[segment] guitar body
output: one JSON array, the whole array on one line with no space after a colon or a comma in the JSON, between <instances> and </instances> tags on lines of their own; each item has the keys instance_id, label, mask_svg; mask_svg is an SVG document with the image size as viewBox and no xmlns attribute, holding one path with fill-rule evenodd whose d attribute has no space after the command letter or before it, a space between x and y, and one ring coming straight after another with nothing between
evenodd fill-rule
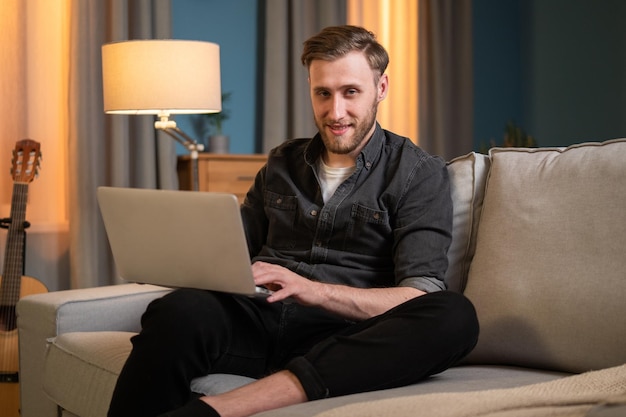
<instances>
[{"instance_id":1,"label":"guitar body","mask_svg":"<svg viewBox=\"0 0 626 417\"><path fill-rule=\"evenodd\" d=\"M20 413L19 380L19 357L16 306L19 299L26 295L47 292L45 286L35 279L23 276L24 266L25 236L25 229L28 225L25 216L27 201L28 185L36 175L41 154L39 143L29 139L25 139L17 142L14 151L11 171L14 183L10 218L0 220L1 227L8 229L3 269L0 281L0 417L19 417Z\"/></svg>"},{"instance_id":2,"label":"guitar body","mask_svg":"<svg viewBox=\"0 0 626 417\"><path fill-rule=\"evenodd\" d=\"M17 376L19 371L18 334L16 324L15 310L14 306L0 306L0 406L0 415L3 417L19 417L19 385ZM32 277L22 276L21 279L20 298L29 295L48 292L45 285ZM0 276L0 286L2 282L2 278Z\"/></svg>"}]
</instances>

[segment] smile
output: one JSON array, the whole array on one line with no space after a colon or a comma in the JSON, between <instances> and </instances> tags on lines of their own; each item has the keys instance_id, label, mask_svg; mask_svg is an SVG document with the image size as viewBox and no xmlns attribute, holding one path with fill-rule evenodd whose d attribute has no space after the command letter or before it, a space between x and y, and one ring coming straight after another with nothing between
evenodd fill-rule
<instances>
[{"instance_id":1,"label":"smile","mask_svg":"<svg viewBox=\"0 0 626 417\"><path fill-rule=\"evenodd\" d=\"M328 125L328 127L332 133L336 136L340 136L346 133L351 126L351 125L347 124L349 125Z\"/></svg>"}]
</instances>

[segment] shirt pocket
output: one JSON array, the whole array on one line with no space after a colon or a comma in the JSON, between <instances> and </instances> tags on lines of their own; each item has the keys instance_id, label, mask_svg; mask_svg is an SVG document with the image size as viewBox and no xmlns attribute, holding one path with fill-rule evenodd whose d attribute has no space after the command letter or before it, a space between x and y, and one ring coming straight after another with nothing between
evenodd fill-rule
<instances>
[{"instance_id":1,"label":"shirt pocket","mask_svg":"<svg viewBox=\"0 0 626 417\"><path fill-rule=\"evenodd\" d=\"M270 247L278 249L289 249L295 247L295 236L294 229L298 204L296 196L280 194L270 191L265 191L265 196L264 200L266 215L269 221L267 244Z\"/></svg>"},{"instance_id":2,"label":"shirt pocket","mask_svg":"<svg viewBox=\"0 0 626 417\"><path fill-rule=\"evenodd\" d=\"M388 212L384 210L370 208L358 203L354 203L351 208L350 217L348 224L346 239L346 249L351 252L371 255L377 257L390 256L392 248L393 237L390 225Z\"/></svg>"}]
</instances>

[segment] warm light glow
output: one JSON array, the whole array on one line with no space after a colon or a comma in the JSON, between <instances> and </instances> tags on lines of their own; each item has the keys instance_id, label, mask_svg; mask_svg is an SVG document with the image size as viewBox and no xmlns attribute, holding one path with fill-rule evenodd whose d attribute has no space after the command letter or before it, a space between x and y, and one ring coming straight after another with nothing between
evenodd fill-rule
<instances>
[{"instance_id":1,"label":"warm light glow","mask_svg":"<svg viewBox=\"0 0 626 417\"><path fill-rule=\"evenodd\" d=\"M12 0L3 4L0 13L0 24L4 39L3 46L0 50L0 61L2 65L0 72L0 112L4 121L0 138L0 217L8 217L11 201L12 181L8 173L11 165L11 154L18 136L26 133L26 117L23 96L26 90L26 80L25 73L26 59L24 49L20 41L25 19L25 4L18 0Z\"/></svg>"},{"instance_id":2,"label":"warm light glow","mask_svg":"<svg viewBox=\"0 0 626 417\"><path fill-rule=\"evenodd\" d=\"M2 68L0 72L0 113L3 117L2 134L0 138L0 217L9 217L12 196L13 184L9 171L12 151L19 140L29 138L40 143L43 157L39 176L29 185L26 218L31 224L31 232L63 228L67 222L67 154L68 118L67 111L69 36L69 0L28 0L3 0L0 21L4 41L0 53Z\"/></svg>"},{"instance_id":3,"label":"warm light glow","mask_svg":"<svg viewBox=\"0 0 626 417\"><path fill-rule=\"evenodd\" d=\"M388 97L379 105L378 120L383 127L401 135L406 136L417 142L418 132L418 2L414 0L347 0L348 24L362 26L375 33L379 42L386 48L390 56L390 63L387 71L390 87Z\"/></svg>"},{"instance_id":4,"label":"warm light glow","mask_svg":"<svg viewBox=\"0 0 626 417\"><path fill-rule=\"evenodd\" d=\"M106 44L102 48L104 103L104 112L114 114L154 114L159 115L221 112L221 94L219 46L211 42L171 40L136 40Z\"/></svg>"}]
</instances>

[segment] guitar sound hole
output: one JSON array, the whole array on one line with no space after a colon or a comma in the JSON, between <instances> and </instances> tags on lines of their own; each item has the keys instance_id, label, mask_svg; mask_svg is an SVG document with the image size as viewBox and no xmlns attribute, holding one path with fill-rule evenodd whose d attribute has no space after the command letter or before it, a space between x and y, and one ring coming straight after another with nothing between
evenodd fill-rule
<instances>
[{"instance_id":1,"label":"guitar sound hole","mask_svg":"<svg viewBox=\"0 0 626 417\"><path fill-rule=\"evenodd\" d=\"M0 306L0 331L13 331L16 327L16 319L15 306Z\"/></svg>"}]
</instances>

